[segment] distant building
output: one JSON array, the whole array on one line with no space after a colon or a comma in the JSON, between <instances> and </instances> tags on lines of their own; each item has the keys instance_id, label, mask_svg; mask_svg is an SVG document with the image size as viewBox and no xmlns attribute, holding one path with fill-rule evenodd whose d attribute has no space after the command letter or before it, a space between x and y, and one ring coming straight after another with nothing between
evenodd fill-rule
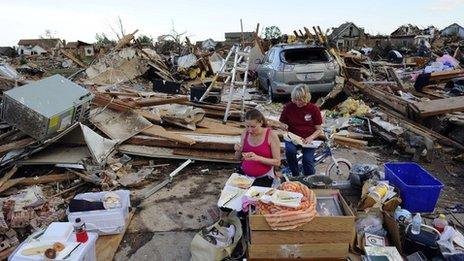
<instances>
[{"instance_id":1,"label":"distant building","mask_svg":"<svg viewBox=\"0 0 464 261\"><path fill-rule=\"evenodd\" d=\"M355 25L355 24L351 22L347 22L336 28L332 28L332 32L329 34L328 38L341 50L347 51L360 46L365 37L364 29Z\"/></svg>"},{"instance_id":2,"label":"distant building","mask_svg":"<svg viewBox=\"0 0 464 261\"><path fill-rule=\"evenodd\" d=\"M93 44L90 44L79 40L75 42L68 42L64 48L76 55L82 57L93 57L95 54L95 52Z\"/></svg>"},{"instance_id":3,"label":"distant building","mask_svg":"<svg viewBox=\"0 0 464 261\"><path fill-rule=\"evenodd\" d=\"M20 55L31 55L49 53L54 54L54 52L60 48L64 47L62 42L60 39L54 38L56 39L22 39L18 42L18 46L17 53Z\"/></svg>"},{"instance_id":4,"label":"distant building","mask_svg":"<svg viewBox=\"0 0 464 261\"><path fill-rule=\"evenodd\" d=\"M441 36L448 36L455 35L461 38L464 38L464 28L458 24L456 23L454 23L452 24L440 31Z\"/></svg>"},{"instance_id":5,"label":"distant building","mask_svg":"<svg viewBox=\"0 0 464 261\"><path fill-rule=\"evenodd\" d=\"M0 47L0 56L12 57L16 56L16 50L12 47Z\"/></svg>"},{"instance_id":6,"label":"distant building","mask_svg":"<svg viewBox=\"0 0 464 261\"><path fill-rule=\"evenodd\" d=\"M415 40L417 35L421 35L422 33L421 29L418 27L414 25L410 24L406 24L401 26L391 33L390 36L391 45L396 48L400 48L404 47L409 48L415 46Z\"/></svg>"},{"instance_id":7,"label":"distant building","mask_svg":"<svg viewBox=\"0 0 464 261\"><path fill-rule=\"evenodd\" d=\"M201 42L201 48L204 50L215 50L215 48L217 44L213 39L209 38L210 39L207 39Z\"/></svg>"},{"instance_id":8,"label":"distant building","mask_svg":"<svg viewBox=\"0 0 464 261\"><path fill-rule=\"evenodd\" d=\"M242 33L240 32L228 32L226 33L225 34L225 43L240 43L242 40ZM254 39L254 32L243 32L243 37L245 42L252 42Z\"/></svg>"}]
</instances>

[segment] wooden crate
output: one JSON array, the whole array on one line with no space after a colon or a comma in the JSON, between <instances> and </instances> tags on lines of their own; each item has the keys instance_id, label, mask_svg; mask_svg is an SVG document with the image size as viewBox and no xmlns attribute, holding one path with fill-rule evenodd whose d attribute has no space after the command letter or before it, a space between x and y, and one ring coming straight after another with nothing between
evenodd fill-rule
<instances>
[{"instance_id":1,"label":"wooden crate","mask_svg":"<svg viewBox=\"0 0 464 261\"><path fill-rule=\"evenodd\" d=\"M338 190L314 190L317 196L326 196L337 195L344 212L346 216L329 217L318 216L308 223L292 230L272 230L265 219L263 215L249 215L249 221L250 242L248 250L248 259L251 260L295 259L306 260L342 259L348 256L350 244L354 243L355 235L355 215Z\"/></svg>"}]
</instances>

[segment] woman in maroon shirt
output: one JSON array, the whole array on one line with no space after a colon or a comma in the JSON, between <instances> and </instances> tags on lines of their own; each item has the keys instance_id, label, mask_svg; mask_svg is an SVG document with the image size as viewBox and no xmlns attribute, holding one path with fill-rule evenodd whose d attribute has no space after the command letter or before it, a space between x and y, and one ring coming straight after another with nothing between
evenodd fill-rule
<instances>
[{"instance_id":1,"label":"woman in maroon shirt","mask_svg":"<svg viewBox=\"0 0 464 261\"><path fill-rule=\"evenodd\" d=\"M295 87L291 94L291 102L285 105L279 120L288 126L288 131L301 137L304 143L311 143L318 135L322 133L321 127L322 123L322 117L319 109L315 104L310 103L311 97L308 86L302 84ZM297 152L301 149L303 153L303 170L305 176L315 174L314 153L316 149L310 148L304 148L301 146L296 145L291 142L285 141L285 152L288 164L293 176L299 176L297 157Z\"/></svg>"}]
</instances>

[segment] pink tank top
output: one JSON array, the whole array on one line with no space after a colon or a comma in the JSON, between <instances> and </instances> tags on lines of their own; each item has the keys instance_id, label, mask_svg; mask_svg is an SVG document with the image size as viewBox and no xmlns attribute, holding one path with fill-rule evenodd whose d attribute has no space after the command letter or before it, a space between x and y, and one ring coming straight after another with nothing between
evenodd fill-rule
<instances>
[{"instance_id":1,"label":"pink tank top","mask_svg":"<svg viewBox=\"0 0 464 261\"><path fill-rule=\"evenodd\" d=\"M257 155L267 158L272 158L272 152L271 147L269 143L269 138L270 130L268 127L266 130L265 138L262 144L255 146L251 145L248 141L248 131L245 135L244 140L243 152L253 152ZM272 168L272 166L261 163L261 162L249 160L243 160L241 165L243 170L246 175L254 177L258 177L263 175L269 172Z\"/></svg>"}]
</instances>

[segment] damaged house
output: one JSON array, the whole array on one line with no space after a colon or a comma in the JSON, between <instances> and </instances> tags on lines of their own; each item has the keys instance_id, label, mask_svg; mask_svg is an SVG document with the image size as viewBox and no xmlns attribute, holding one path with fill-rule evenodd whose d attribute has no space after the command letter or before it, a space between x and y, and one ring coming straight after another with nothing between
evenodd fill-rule
<instances>
[{"instance_id":1,"label":"damaged house","mask_svg":"<svg viewBox=\"0 0 464 261\"><path fill-rule=\"evenodd\" d=\"M356 47L360 46L364 38L365 38L364 29L355 25L355 24L351 22L347 22L337 27L332 29L332 33L329 35L329 39L337 46L339 50L343 50L347 51Z\"/></svg>"},{"instance_id":2,"label":"damaged house","mask_svg":"<svg viewBox=\"0 0 464 261\"><path fill-rule=\"evenodd\" d=\"M464 28L458 24L456 23L454 23L452 24L440 31L441 36L457 36L460 38L464 39Z\"/></svg>"},{"instance_id":3,"label":"damaged house","mask_svg":"<svg viewBox=\"0 0 464 261\"><path fill-rule=\"evenodd\" d=\"M33 55L37 54L40 55L46 53L50 53L54 54L55 50L60 49L58 48L63 48L64 46L61 40L57 38L52 38L54 39L22 39L18 42L18 46L17 51L19 55Z\"/></svg>"},{"instance_id":4,"label":"damaged house","mask_svg":"<svg viewBox=\"0 0 464 261\"><path fill-rule=\"evenodd\" d=\"M420 28L414 25L408 24L407 25L403 25L398 28L393 32L390 35L390 39L392 46L396 47L397 48L403 47L410 48L414 46L416 36L421 34L421 32Z\"/></svg>"},{"instance_id":5,"label":"damaged house","mask_svg":"<svg viewBox=\"0 0 464 261\"><path fill-rule=\"evenodd\" d=\"M66 50L71 52L77 56L82 57L93 57L95 54L95 52L93 44L91 44L78 40L75 42L68 42L65 47Z\"/></svg>"}]
</instances>

